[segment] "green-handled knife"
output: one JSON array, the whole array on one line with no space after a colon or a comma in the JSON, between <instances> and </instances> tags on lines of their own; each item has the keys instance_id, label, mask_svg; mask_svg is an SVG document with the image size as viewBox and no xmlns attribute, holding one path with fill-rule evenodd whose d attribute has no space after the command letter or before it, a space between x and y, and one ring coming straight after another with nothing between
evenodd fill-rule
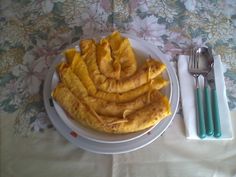
<instances>
[{"instance_id":1,"label":"green-handled knife","mask_svg":"<svg viewBox=\"0 0 236 177\"><path fill-rule=\"evenodd\" d=\"M218 101L217 97L217 93L215 83L214 66L214 61L213 57L211 57L212 63L212 68L210 72L208 73L207 78L209 84L211 89L212 105L213 122L214 126L214 136L218 138L221 136L221 126L219 112Z\"/></svg>"}]
</instances>

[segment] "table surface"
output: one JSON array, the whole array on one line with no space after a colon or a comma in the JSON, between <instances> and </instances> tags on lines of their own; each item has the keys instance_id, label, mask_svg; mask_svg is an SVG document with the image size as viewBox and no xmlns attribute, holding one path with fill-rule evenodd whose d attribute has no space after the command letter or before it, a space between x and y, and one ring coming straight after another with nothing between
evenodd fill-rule
<instances>
[{"instance_id":1,"label":"table surface","mask_svg":"<svg viewBox=\"0 0 236 177\"><path fill-rule=\"evenodd\" d=\"M81 39L96 36L116 30L134 35L148 41L157 47L171 60L178 54L184 54L190 47L205 45L212 48L216 54L220 54L223 62L226 67L225 78L229 106L231 113L233 125L235 125L236 112L232 110L236 109L236 1L232 0L221 1L217 0L174 0L170 1L164 0L159 1L155 0L118 0L114 1L108 0L24 0L15 1L1 0L0 27L0 127L0 173L1 177L73 176L96 176L100 177L137 176L231 176L236 175L236 140L228 141L196 141L186 140L182 115L180 110L170 127L161 137L146 147L133 152L117 155L101 155L88 152L75 147L62 137L55 129L48 118L43 104L42 89L46 73L56 56L72 43Z\"/></svg>"}]
</instances>

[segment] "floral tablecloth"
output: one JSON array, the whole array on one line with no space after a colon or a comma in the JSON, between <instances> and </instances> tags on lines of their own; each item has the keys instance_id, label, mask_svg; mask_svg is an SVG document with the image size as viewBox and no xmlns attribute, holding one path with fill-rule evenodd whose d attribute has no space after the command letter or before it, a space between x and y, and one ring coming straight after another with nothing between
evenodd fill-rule
<instances>
[{"instance_id":1,"label":"floral tablecloth","mask_svg":"<svg viewBox=\"0 0 236 177\"><path fill-rule=\"evenodd\" d=\"M55 162L61 151L65 154L59 158L66 158L75 161L72 157L73 151L84 154L82 150L76 150L59 135L53 127L48 118L43 104L42 89L46 73L56 56L70 44L83 38L100 35L115 30L135 35L148 41L159 48L169 59L174 61L176 54L185 53L192 45L206 45L212 48L216 54L220 54L226 67L225 78L229 106L232 111L236 106L236 1L232 0L159 0L76 0L1 0L0 7L0 113L0 130L1 134L0 145L1 170L2 177L10 176L32 176L40 168L35 165L24 173L25 169L17 168L20 164L19 158L21 157L25 168L35 162L33 157L30 161L25 151L21 150L17 151L18 147L29 149L29 156L33 154L43 154L40 148L45 150L51 147L46 140L53 142L63 142L61 146L66 146L69 157L61 149L54 153L50 150L51 154L42 157ZM86 162L95 158L105 161L104 165L112 163L110 157L100 156L93 156L86 152ZM26 148L21 143L31 144L34 149ZM42 169L42 176L47 176L48 169ZM52 166L53 169L61 168L60 164ZM90 175L87 169L87 173L83 171L83 176Z\"/></svg>"}]
</instances>

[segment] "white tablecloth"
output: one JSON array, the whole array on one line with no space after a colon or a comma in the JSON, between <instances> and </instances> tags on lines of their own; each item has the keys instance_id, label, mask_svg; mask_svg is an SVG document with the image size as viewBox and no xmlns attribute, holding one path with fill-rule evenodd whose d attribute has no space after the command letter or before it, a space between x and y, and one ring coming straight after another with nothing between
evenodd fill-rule
<instances>
[{"instance_id":1,"label":"white tablecloth","mask_svg":"<svg viewBox=\"0 0 236 177\"><path fill-rule=\"evenodd\" d=\"M75 147L66 140L54 129L50 129L50 133L34 134L27 137L20 137L16 135L9 129L14 123L13 118L3 122L0 118L1 142L0 157L1 161L0 170L1 177L153 177L155 176L162 177L231 177L236 176L236 140L226 141L211 141L187 140L185 136L184 124L181 116L177 115L171 125L165 133L151 144L139 150L125 154L113 155L103 155L91 153ZM235 129L236 119L236 112L231 113L234 131ZM1 113L1 117L8 116Z\"/></svg>"}]
</instances>

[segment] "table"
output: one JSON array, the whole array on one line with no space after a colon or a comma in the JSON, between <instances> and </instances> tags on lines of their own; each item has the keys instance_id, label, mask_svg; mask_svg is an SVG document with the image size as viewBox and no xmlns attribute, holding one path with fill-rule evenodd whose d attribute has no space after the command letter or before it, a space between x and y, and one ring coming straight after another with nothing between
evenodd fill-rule
<instances>
[{"instance_id":1,"label":"table","mask_svg":"<svg viewBox=\"0 0 236 177\"><path fill-rule=\"evenodd\" d=\"M43 103L42 91L43 83L47 71L55 57L69 45L77 40L117 30L135 35L148 41L159 48L171 61L176 54L185 53L188 48L194 45L206 45L214 49L215 53L221 55L226 68L225 78L234 131L236 120L236 65L236 2L232 0L221 1L215 0L208 1L184 0L167 1L143 0L126 1L120 0L91 0L87 1L77 0L27 0L13 1L1 0L0 27L0 53L1 59L0 68L0 177L57 176L96 176L100 177L139 176L234 176L236 172L236 140L211 142L186 140L181 110L176 116L172 124L162 136L146 147L133 152L117 155L101 155L88 152L75 147L69 143L58 133L48 119Z\"/></svg>"}]
</instances>

